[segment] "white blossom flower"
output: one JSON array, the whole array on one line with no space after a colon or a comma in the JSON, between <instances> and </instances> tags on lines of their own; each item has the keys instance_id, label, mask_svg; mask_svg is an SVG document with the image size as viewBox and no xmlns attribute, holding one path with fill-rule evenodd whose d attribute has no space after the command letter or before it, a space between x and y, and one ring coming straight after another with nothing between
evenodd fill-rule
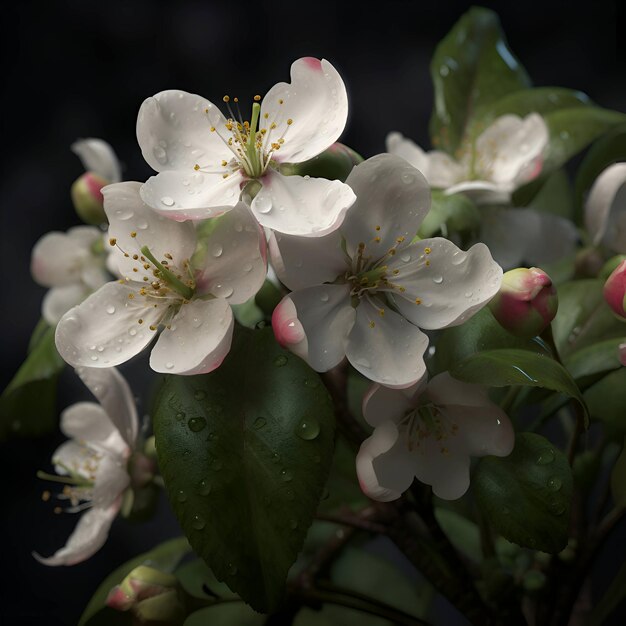
<instances>
[{"instance_id":1,"label":"white blossom flower","mask_svg":"<svg viewBox=\"0 0 626 626\"><path fill-rule=\"evenodd\" d=\"M585 206L585 224L595 246L601 244L613 251L626 254L626 163L620 162L607 167L597 178L588 195Z\"/></svg>"},{"instance_id":2,"label":"white blossom flower","mask_svg":"<svg viewBox=\"0 0 626 626\"><path fill-rule=\"evenodd\" d=\"M357 196L340 229L325 237L305 239L275 233L269 238L272 261L280 279L293 292L284 298L274 311L272 322L277 340L303 358L317 371L328 371L346 356L354 367L371 380L392 387L408 387L421 378L425 370L423 355L429 340L420 328L437 329L460 324L487 303L498 291L503 271L492 259L487 247L478 243L465 253L443 237L413 241L422 220L429 209L430 193L425 178L402 158L383 153L355 167L347 179Z\"/></svg>"},{"instance_id":3,"label":"white blossom flower","mask_svg":"<svg viewBox=\"0 0 626 626\"><path fill-rule=\"evenodd\" d=\"M86 138L78 140L71 145L72 151L78 156L86 171L94 174L104 180L107 184L121 182L121 165L112 147L104 140L97 138Z\"/></svg>"},{"instance_id":4,"label":"white blossom flower","mask_svg":"<svg viewBox=\"0 0 626 626\"><path fill-rule=\"evenodd\" d=\"M124 493L131 483L128 465L137 443L138 429L138 417L132 393L126 381L115 368L102 369L82 368L77 370L78 374L100 403L81 402L68 407L61 415L61 430L70 439L62 444L53 454L52 461L58 476L49 476L40 472L40 476L66 485L58 498L69 501L71 506L65 510L70 513L86 510L64 547L50 557L45 558L34 553L35 558L46 565L72 565L85 560L95 553L104 545L111 525L121 507ZM44 492L47 499L50 492Z\"/></svg>"},{"instance_id":5,"label":"white blossom flower","mask_svg":"<svg viewBox=\"0 0 626 626\"><path fill-rule=\"evenodd\" d=\"M511 453L514 445L514 430L505 412L489 400L486 390L480 386L458 381L446 372L435 376L427 384L425 379L408 389L394 390L374 384L363 399L363 416L374 429L373 434L362 443L356 462L359 481L362 489L370 498L381 501L395 500L409 487L415 477L423 483L431 485L436 496L450 500L458 499L466 492L470 482L470 458L488 455L505 456Z\"/></svg>"},{"instance_id":6,"label":"white blossom flower","mask_svg":"<svg viewBox=\"0 0 626 626\"><path fill-rule=\"evenodd\" d=\"M413 142L394 131L387 136L387 151L404 158L424 174L431 187L444 189L449 194L462 192L483 203L507 202L515 189L537 177L542 170L543 154L549 142L549 134L546 124L540 115L533 113L523 118L510 114L499 117L480 134L474 142L469 142L461 148L455 158L442 151L425 152Z\"/></svg>"},{"instance_id":7,"label":"white blossom flower","mask_svg":"<svg viewBox=\"0 0 626 626\"><path fill-rule=\"evenodd\" d=\"M241 304L254 295L263 283L266 269L264 235L248 208L242 202L211 226L211 233L199 239L193 223L166 219L145 205L139 196L140 182L126 182L108 186L104 191L105 209L109 222L110 243L116 248L117 264L124 279L104 285L82 303L65 314L57 326L56 345L62 357L73 366L108 367L123 363L140 352L156 337L159 326L163 329L151 354L150 365L154 371L189 375L209 372L218 367L229 351L233 332L233 317L230 304ZM201 245L196 249L197 239Z\"/></svg>"},{"instance_id":8,"label":"white blossom flower","mask_svg":"<svg viewBox=\"0 0 626 626\"><path fill-rule=\"evenodd\" d=\"M272 87L259 105L260 96L255 97L250 121L245 121L230 108L230 97L224 96L229 108L229 118L225 117L215 105L199 96L176 90L164 91L142 103L137 122L137 137L145 159L159 174L146 182L140 191L144 202L163 214L176 219L202 219L212 217L232 209L238 202L243 188L253 180L258 190L250 206L259 223L274 230L299 236L319 236L332 231L341 223L346 210L354 202L354 195L349 187L340 182L295 175L286 177L278 169L279 164L303 162L319 154L333 144L344 129L348 110L346 89L341 78L330 62L309 57L296 60L291 67L291 83L279 83ZM231 102L239 109L237 98Z\"/></svg>"},{"instance_id":9,"label":"white blossom flower","mask_svg":"<svg viewBox=\"0 0 626 626\"><path fill-rule=\"evenodd\" d=\"M102 241L103 232L98 228L91 226L79 226L69 229L66 233L54 231L46 234L39 239L32 250L31 261L31 274L38 284L50 288L44 297L42 304L42 315L48 324L55 326L64 313L82 301L90 294L108 281L110 277L105 268L105 257Z\"/></svg>"}]
</instances>

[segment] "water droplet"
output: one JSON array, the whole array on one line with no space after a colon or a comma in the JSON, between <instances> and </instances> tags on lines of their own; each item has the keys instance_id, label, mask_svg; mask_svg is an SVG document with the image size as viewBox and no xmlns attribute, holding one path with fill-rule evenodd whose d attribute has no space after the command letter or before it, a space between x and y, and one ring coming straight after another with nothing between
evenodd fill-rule
<instances>
[{"instance_id":1,"label":"water droplet","mask_svg":"<svg viewBox=\"0 0 626 626\"><path fill-rule=\"evenodd\" d=\"M473 292L471 291L466 291L464 295L467 298L469 298L473 296Z\"/></svg>"},{"instance_id":2,"label":"water droplet","mask_svg":"<svg viewBox=\"0 0 626 626\"><path fill-rule=\"evenodd\" d=\"M401 179L403 183L407 184L411 184L415 181L415 177L412 173L406 172L401 175Z\"/></svg>"},{"instance_id":3,"label":"water droplet","mask_svg":"<svg viewBox=\"0 0 626 626\"><path fill-rule=\"evenodd\" d=\"M435 284L441 284L443 281L443 277L441 276L434 276L433 279L432 279Z\"/></svg>"},{"instance_id":4,"label":"water droplet","mask_svg":"<svg viewBox=\"0 0 626 626\"><path fill-rule=\"evenodd\" d=\"M560 139L566 141L564 140L568 140L570 137L570 133L566 131L561 131L559 135Z\"/></svg>"},{"instance_id":5,"label":"water droplet","mask_svg":"<svg viewBox=\"0 0 626 626\"><path fill-rule=\"evenodd\" d=\"M272 459L274 463L276 463L280 462L281 457L280 456L278 453L273 453L272 455Z\"/></svg>"},{"instance_id":6,"label":"water droplet","mask_svg":"<svg viewBox=\"0 0 626 626\"><path fill-rule=\"evenodd\" d=\"M566 507L564 503L556 500L552 500L549 504L550 511L555 515L560 516L566 511Z\"/></svg>"},{"instance_id":7,"label":"water droplet","mask_svg":"<svg viewBox=\"0 0 626 626\"><path fill-rule=\"evenodd\" d=\"M319 435L320 429L319 423L317 419L313 417L302 420L299 424L296 430L296 434L301 438L305 440L313 440Z\"/></svg>"},{"instance_id":8,"label":"water droplet","mask_svg":"<svg viewBox=\"0 0 626 626\"><path fill-rule=\"evenodd\" d=\"M137 330L135 328L131 328L128 332L129 332L129 335L134 337L137 333Z\"/></svg>"},{"instance_id":9,"label":"water droplet","mask_svg":"<svg viewBox=\"0 0 626 626\"><path fill-rule=\"evenodd\" d=\"M270 197L266 196L262 196L255 199L255 207L260 213L265 214L269 213L272 208L272 202Z\"/></svg>"},{"instance_id":10,"label":"water droplet","mask_svg":"<svg viewBox=\"0 0 626 626\"><path fill-rule=\"evenodd\" d=\"M163 196L161 199L161 203L166 206L170 207L174 205L174 199L168 196Z\"/></svg>"},{"instance_id":11,"label":"water droplet","mask_svg":"<svg viewBox=\"0 0 626 626\"><path fill-rule=\"evenodd\" d=\"M243 226L241 222L237 222L234 226L234 230L237 232L242 232L243 228Z\"/></svg>"},{"instance_id":12,"label":"water droplet","mask_svg":"<svg viewBox=\"0 0 626 626\"><path fill-rule=\"evenodd\" d=\"M166 164L168 159L167 158L167 154L164 148L160 146L155 146L153 149L153 154L154 156L160 164Z\"/></svg>"},{"instance_id":13,"label":"water droplet","mask_svg":"<svg viewBox=\"0 0 626 626\"><path fill-rule=\"evenodd\" d=\"M195 417L188 420L188 426L191 431L196 432L200 432L205 428L207 423L205 417Z\"/></svg>"},{"instance_id":14,"label":"water droplet","mask_svg":"<svg viewBox=\"0 0 626 626\"><path fill-rule=\"evenodd\" d=\"M450 68L446 65L445 64L441 66L439 71L441 76L444 77L445 77L449 74L450 70Z\"/></svg>"},{"instance_id":15,"label":"water droplet","mask_svg":"<svg viewBox=\"0 0 626 626\"><path fill-rule=\"evenodd\" d=\"M278 355L274 360L274 365L277 367L281 367L287 364L288 360L288 358L284 355Z\"/></svg>"},{"instance_id":16,"label":"water droplet","mask_svg":"<svg viewBox=\"0 0 626 626\"><path fill-rule=\"evenodd\" d=\"M323 302L327 302L329 301L329 297L328 293L322 293L320 296L320 300Z\"/></svg>"},{"instance_id":17,"label":"water droplet","mask_svg":"<svg viewBox=\"0 0 626 626\"><path fill-rule=\"evenodd\" d=\"M553 462L555 457L554 450L550 448L541 452L536 461L536 465L545 465L549 464Z\"/></svg>"},{"instance_id":18,"label":"water droplet","mask_svg":"<svg viewBox=\"0 0 626 626\"><path fill-rule=\"evenodd\" d=\"M197 488L197 492L201 495L206 496L210 494L211 490L211 484L208 480L202 479L198 484Z\"/></svg>"},{"instance_id":19,"label":"water droplet","mask_svg":"<svg viewBox=\"0 0 626 626\"><path fill-rule=\"evenodd\" d=\"M114 305L110 304L106 307L106 313L110 315L114 314L116 309Z\"/></svg>"},{"instance_id":20,"label":"water droplet","mask_svg":"<svg viewBox=\"0 0 626 626\"><path fill-rule=\"evenodd\" d=\"M167 362L165 365L166 369L173 369L174 365L172 362Z\"/></svg>"},{"instance_id":21,"label":"water droplet","mask_svg":"<svg viewBox=\"0 0 626 626\"><path fill-rule=\"evenodd\" d=\"M548 480L547 485L550 489L554 491L558 491L560 490L562 486L562 482L560 478L556 477L552 477Z\"/></svg>"},{"instance_id":22,"label":"water droplet","mask_svg":"<svg viewBox=\"0 0 626 626\"><path fill-rule=\"evenodd\" d=\"M97 350L99 353L103 353L105 349L104 346L100 345L98 347L97 345Z\"/></svg>"},{"instance_id":23,"label":"water droplet","mask_svg":"<svg viewBox=\"0 0 626 626\"><path fill-rule=\"evenodd\" d=\"M98 361L98 356L96 355L92 355L91 358L91 360L95 362L96 361Z\"/></svg>"},{"instance_id":24,"label":"water droplet","mask_svg":"<svg viewBox=\"0 0 626 626\"><path fill-rule=\"evenodd\" d=\"M281 471L281 479L285 482L287 482L291 481L293 477L291 473L288 469L284 469L282 470Z\"/></svg>"},{"instance_id":25,"label":"water droplet","mask_svg":"<svg viewBox=\"0 0 626 626\"><path fill-rule=\"evenodd\" d=\"M256 430L263 428L266 424L267 422L265 418L260 416L255 419L253 426Z\"/></svg>"},{"instance_id":26,"label":"water droplet","mask_svg":"<svg viewBox=\"0 0 626 626\"><path fill-rule=\"evenodd\" d=\"M198 328L202 326L203 324L203 319L198 317L193 317L192 322L192 327L194 328Z\"/></svg>"},{"instance_id":27,"label":"water droplet","mask_svg":"<svg viewBox=\"0 0 626 626\"><path fill-rule=\"evenodd\" d=\"M206 392L205 392L202 390L198 390L194 392L194 398L197 400L202 400L206 398Z\"/></svg>"},{"instance_id":28,"label":"water droplet","mask_svg":"<svg viewBox=\"0 0 626 626\"><path fill-rule=\"evenodd\" d=\"M177 494L177 501L183 503L187 501L187 495L184 490L179 490Z\"/></svg>"},{"instance_id":29,"label":"water droplet","mask_svg":"<svg viewBox=\"0 0 626 626\"><path fill-rule=\"evenodd\" d=\"M253 267L252 264L248 263L247 263L242 267L243 271L247 273L251 271Z\"/></svg>"},{"instance_id":30,"label":"water droplet","mask_svg":"<svg viewBox=\"0 0 626 626\"><path fill-rule=\"evenodd\" d=\"M371 368L371 364L370 361L365 358L359 358L354 361L354 365L369 369Z\"/></svg>"},{"instance_id":31,"label":"water droplet","mask_svg":"<svg viewBox=\"0 0 626 626\"><path fill-rule=\"evenodd\" d=\"M177 414L176 412L175 418L180 421L181 420L185 418L186 414L183 412L178 412Z\"/></svg>"},{"instance_id":32,"label":"water droplet","mask_svg":"<svg viewBox=\"0 0 626 626\"><path fill-rule=\"evenodd\" d=\"M407 253L403 253L405 254L402 254L400 258L401 258L402 262L407 263L411 260L411 255Z\"/></svg>"},{"instance_id":33,"label":"water droplet","mask_svg":"<svg viewBox=\"0 0 626 626\"><path fill-rule=\"evenodd\" d=\"M214 244L211 249L211 252L214 257L218 257L222 255L223 251L223 249L222 245L218 244Z\"/></svg>"},{"instance_id":34,"label":"water droplet","mask_svg":"<svg viewBox=\"0 0 626 626\"><path fill-rule=\"evenodd\" d=\"M319 386L319 382L315 379L311 378L312 379L305 379L304 383L306 387L311 388L316 388Z\"/></svg>"},{"instance_id":35,"label":"water droplet","mask_svg":"<svg viewBox=\"0 0 626 626\"><path fill-rule=\"evenodd\" d=\"M192 527L197 530L202 530L205 526L205 522L204 518L200 515L196 513L193 517L192 522Z\"/></svg>"},{"instance_id":36,"label":"water droplet","mask_svg":"<svg viewBox=\"0 0 626 626\"><path fill-rule=\"evenodd\" d=\"M137 222L137 228L141 230L144 230L148 228L148 224L146 220L142 219Z\"/></svg>"}]
</instances>

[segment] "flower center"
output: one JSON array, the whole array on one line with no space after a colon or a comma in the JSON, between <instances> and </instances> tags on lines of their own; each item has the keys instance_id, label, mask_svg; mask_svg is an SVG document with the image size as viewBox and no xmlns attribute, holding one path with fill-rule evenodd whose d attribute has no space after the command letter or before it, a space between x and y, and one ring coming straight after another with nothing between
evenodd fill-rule
<instances>
[{"instance_id":1,"label":"flower center","mask_svg":"<svg viewBox=\"0 0 626 626\"><path fill-rule=\"evenodd\" d=\"M458 425L447 414L442 408L431 403L417 407L409 411L402 422L406 432L406 441L409 451L418 450L424 441L431 438L439 445L441 454L449 454L446 442L448 438L457 434L458 430Z\"/></svg>"},{"instance_id":2,"label":"flower center","mask_svg":"<svg viewBox=\"0 0 626 626\"><path fill-rule=\"evenodd\" d=\"M216 133L232 153L234 157L229 161L222 161L221 165L224 169L220 171L224 179L241 169L248 178L254 179L261 177L270 165L275 163L273 156L283 145L287 131L294 121L290 118L286 120L286 128L279 137L277 132L279 112L273 120L269 120L269 113L264 113L261 120L261 96L256 95L253 102L250 120L244 120L239 107L239 100L235 97L233 101L237 115L231 106L231 100L229 96L224 96L223 100L227 106L229 116L223 124L210 127L210 131ZM206 173L214 173L196 164L193 169ZM278 99L279 109L284 104L284 100ZM210 113L207 107L205 114Z\"/></svg>"}]
</instances>

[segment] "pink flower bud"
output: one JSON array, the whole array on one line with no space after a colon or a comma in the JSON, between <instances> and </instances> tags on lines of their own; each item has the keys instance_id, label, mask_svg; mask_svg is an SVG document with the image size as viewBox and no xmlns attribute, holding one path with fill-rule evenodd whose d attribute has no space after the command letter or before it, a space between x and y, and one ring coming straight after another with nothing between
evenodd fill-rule
<instances>
[{"instance_id":1,"label":"pink flower bud","mask_svg":"<svg viewBox=\"0 0 626 626\"><path fill-rule=\"evenodd\" d=\"M157 596L164 596L170 603L174 603L173 609L177 609L177 593L178 581L176 577L153 568L141 565L135 568L126 576L122 582L111 590L106 601L106 605L118 611L125 611L132 610L135 614L139 611L142 603Z\"/></svg>"},{"instance_id":2,"label":"pink flower bud","mask_svg":"<svg viewBox=\"0 0 626 626\"><path fill-rule=\"evenodd\" d=\"M517 268L504 274L500 290L489 305L494 316L501 326L516 336L531 338L538 335L548 326L555 317L558 307L558 300L556 290L549 276L542 270L538 268Z\"/></svg>"},{"instance_id":3,"label":"pink flower bud","mask_svg":"<svg viewBox=\"0 0 626 626\"><path fill-rule=\"evenodd\" d=\"M608 278L604 286L604 297L607 303L616 315L622 318L626 319L626 260L623 260L615 269Z\"/></svg>"},{"instance_id":4,"label":"pink flower bud","mask_svg":"<svg viewBox=\"0 0 626 626\"><path fill-rule=\"evenodd\" d=\"M103 207L103 196L101 192L102 188L110 182L92 172L88 171L79 177L73 184L71 188L71 196L75 210L79 217L87 224L99 225L106 222L106 217Z\"/></svg>"}]
</instances>

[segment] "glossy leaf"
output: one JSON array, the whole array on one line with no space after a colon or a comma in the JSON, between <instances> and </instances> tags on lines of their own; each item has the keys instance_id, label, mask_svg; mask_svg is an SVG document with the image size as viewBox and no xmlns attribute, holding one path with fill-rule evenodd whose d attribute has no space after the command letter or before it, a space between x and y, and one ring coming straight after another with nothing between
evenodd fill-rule
<instances>
[{"instance_id":1,"label":"glossy leaf","mask_svg":"<svg viewBox=\"0 0 626 626\"><path fill-rule=\"evenodd\" d=\"M443 330L438 340L434 360L433 374L452 369L457 364L467 358L481 351L505 348L521 349L548 355L549 351L543 342L537 338L529 340L513 336L500 326L493 316L489 309L485 307L462 325Z\"/></svg>"},{"instance_id":2,"label":"glossy leaf","mask_svg":"<svg viewBox=\"0 0 626 626\"><path fill-rule=\"evenodd\" d=\"M472 485L479 505L486 518L503 537L522 546L551 553L559 552L567 545L570 502L572 494L572 476L566 457L545 438L534 433L518 433L512 454L505 458L485 457L478 463L472 478Z\"/></svg>"},{"instance_id":3,"label":"glossy leaf","mask_svg":"<svg viewBox=\"0 0 626 626\"><path fill-rule=\"evenodd\" d=\"M626 507L626 437L621 452L611 472L611 491L614 504L618 507Z\"/></svg>"},{"instance_id":4,"label":"glossy leaf","mask_svg":"<svg viewBox=\"0 0 626 626\"><path fill-rule=\"evenodd\" d=\"M240 600L224 603L219 603L213 606L202 609L191 614L184 622L184 626L263 626L267 617L256 612L242 601Z\"/></svg>"},{"instance_id":5,"label":"glossy leaf","mask_svg":"<svg viewBox=\"0 0 626 626\"><path fill-rule=\"evenodd\" d=\"M440 191L433 191L431 195L431 207L419 229L419 237L428 238L440 234L445 237L450 233L456 233L476 230L480 227L481 215L475 204L466 196L462 194L447 195Z\"/></svg>"},{"instance_id":6,"label":"glossy leaf","mask_svg":"<svg viewBox=\"0 0 626 626\"><path fill-rule=\"evenodd\" d=\"M478 110L510 93L530 86L530 78L508 47L497 16L494 12L483 8L474 7L461 17L449 33L437 46L430 67L434 90L434 108L430 123L430 133L434 146L452 153L459 147L468 125Z\"/></svg>"},{"instance_id":7,"label":"glossy leaf","mask_svg":"<svg viewBox=\"0 0 626 626\"><path fill-rule=\"evenodd\" d=\"M626 433L626 368L622 367L609 373L600 380L591 386L583 393L592 417L606 424L610 429L619 433Z\"/></svg>"},{"instance_id":8,"label":"glossy leaf","mask_svg":"<svg viewBox=\"0 0 626 626\"><path fill-rule=\"evenodd\" d=\"M301 547L323 491L332 459L334 431L334 415L330 398L318 375L302 361L279 347L270 329L255 331L240 328L230 353L218 370L208 375L189 377L167 376L156 401L154 425L159 463L172 506L193 548L209 565L219 580L224 581L256 610L267 612L275 609L282 601L287 573Z\"/></svg>"},{"instance_id":9,"label":"glossy leaf","mask_svg":"<svg viewBox=\"0 0 626 626\"><path fill-rule=\"evenodd\" d=\"M110 619L109 623L119 623L118 618L128 617L127 614L121 614L105 606L106 598L113 587L121 582L132 570L141 565L145 564L165 572L172 572L184 557L191 549L187 541L183 536L164 542L151 550L135 557L114 570L100 585L86 607L77 626L92 626L107 623L106 619Z\"/></svg>"},{"instance_id":10,"label":"glossy leaf","mask_svg":"<svg viewBox=\"0 0 626 626\"><path fill-rule=\"evenodd\" d=\"M454 366L450 372L454 377L467 382L497 387L516 385L539 387L565 394L578 401L587 415L587 409L581 393L572 377L562 365L550 357L542 354L520 349L498 349L479 352L469 357Z\"/></svg>"},{"instance_id":11,"label":"glossy leaf","mask_svg":"<svg viewBox=\"0 0 626 626\"><path fill-rule=\"evenodd\" d=\"M52 431L57 423L56 397L57 379L65 364L57 352L54 341L55 328L47 327L44 331L39 323L31 340L30 351L26 359L0 397L0 442L12 435L25 436L37 436Z\"/></svg>"}]
</instances>

